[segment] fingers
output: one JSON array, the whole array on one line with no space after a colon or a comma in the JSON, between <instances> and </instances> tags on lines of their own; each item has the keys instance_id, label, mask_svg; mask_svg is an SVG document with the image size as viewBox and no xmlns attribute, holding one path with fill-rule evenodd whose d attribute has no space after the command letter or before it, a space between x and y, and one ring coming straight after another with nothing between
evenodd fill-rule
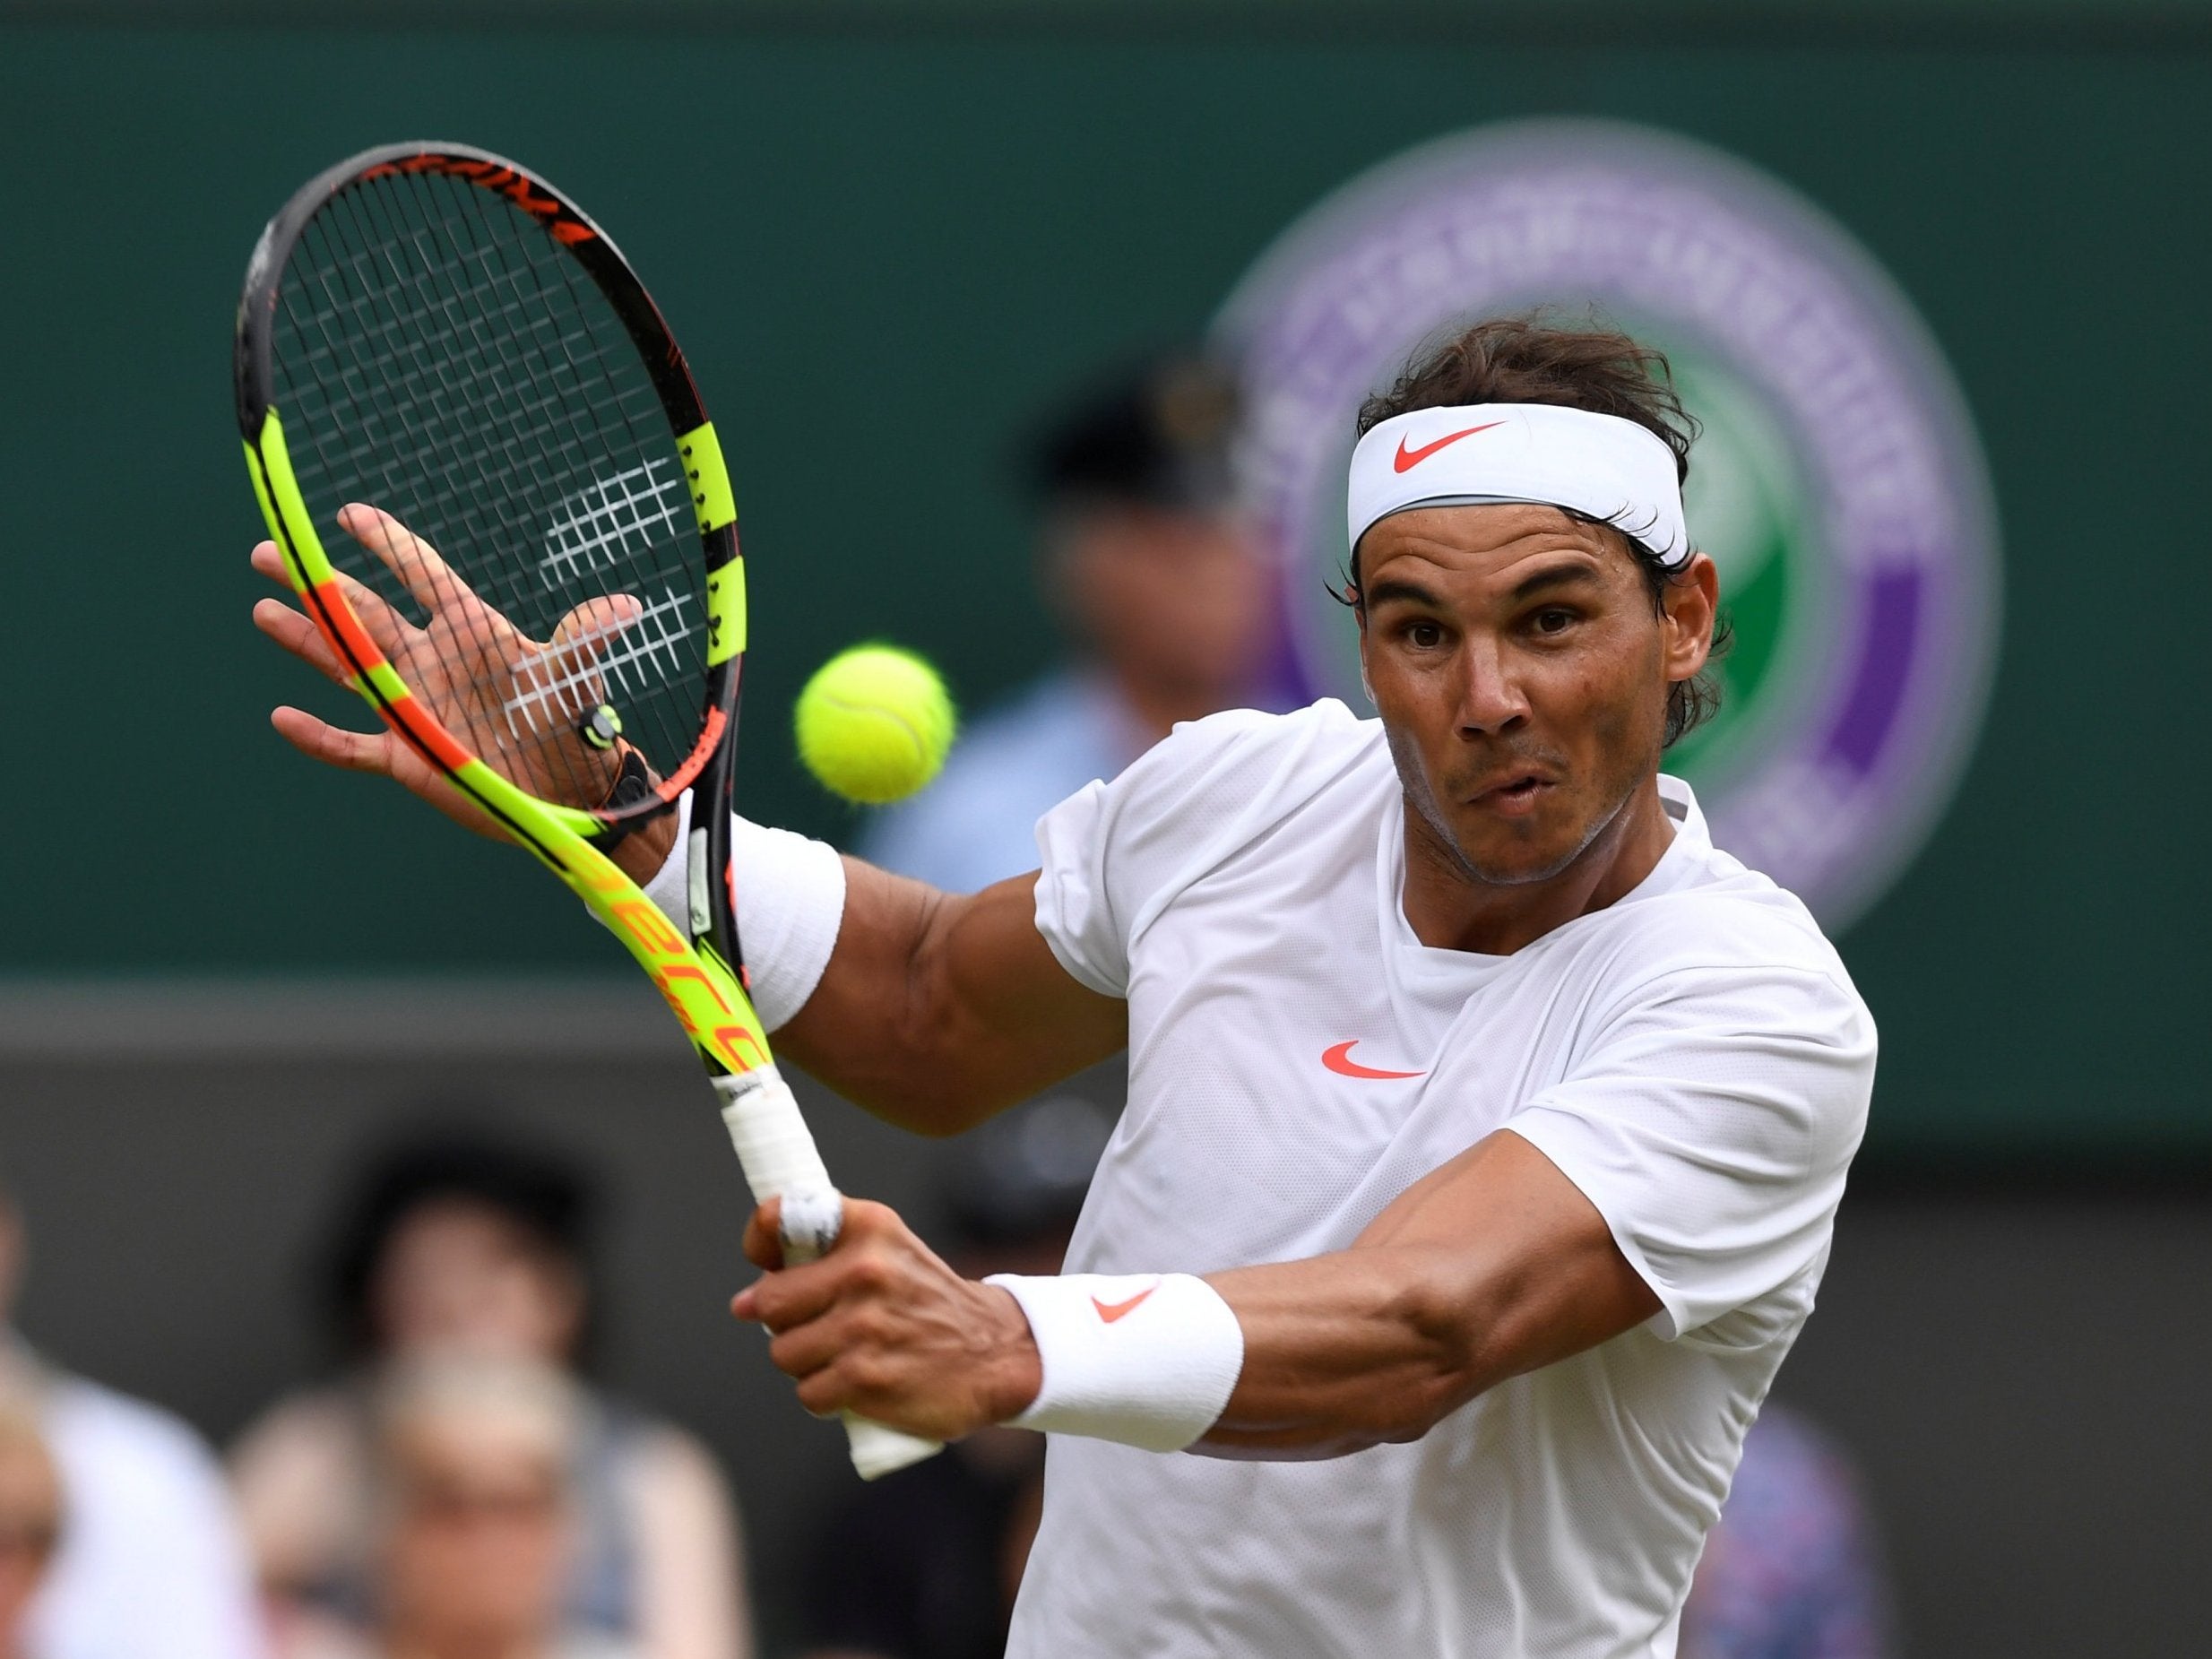
<instances>
[{"instance_id":1,"label":"fingers","mask_svg":"<svg viewBox=\"0 0 2212 1659\"><path fill-rule=\"evenodd\" d=\"M264 540L254 548L250 556L251 566L257 573L291 591L296 592L289 565L279 548L271 540Z\"/></svg>"},{"instance_id":2,"label":"fingers","mask_svg":"<svg viewBox=\"0 0 2212 1659\"><path fill-rule=\"evenodd\" d=\"M391 515L373 506L354 502L340 509L339 524L390 568L414 598L432 615L457 602L478 603L473 592L454 574L440 554Z\"/></svg>"},{"instance_id":3,"label":"fingers","mask_svg":"<svg viewBox=\"0 0 2212 1659\"><path fill-rule=\"evenodd\" d=\"M351 671L339 660L321 633L307 617L275 599L263 599L255 603L251 616L256 627L278 644L340 685L350 685Z\"/></svg>"},{"instance_id":4,"label":"fingers","mask_svg":"<svg viewBox=\"0 0 2212 1659\"><path fill-rule=\"evenodd\" d=\"M606 677L598 664L615 641L636 621L643 607L631 596L622 595L592 600L567 613L546 647L531 647L527 661L516 665L518 683L526 687L525 717L533 732L542 725L561 732L606 700Z\"/></svg>"},{"instance_id":5,"label":"fingers","mask_svg":"<svg viewBox=\"0 0 2212 1659\"><path fill-rule=\"evenodd\" d=\"M359 733L335 727L304 711L281 705L272 712L272 724L285 739L308 756L337 768L391 776L393 769L393 751L396 741L389 732Z\"/></svg>"},{"instance_id":6,"label":"fingers","mask_svg":"<svg viewBox=\"0 0 2212 1659\"><path fill-rule=\"evenodd\" d=\"M372 589L340 570L334 573L339 589L372 641L388 659L402 652L409 638L421 633Z\"/></svg>"},{"instance_id":7,"label":"fingers","mask_svg":"<svg viewBox=\"0 0 2212 1659\"><path fill-rule=\"evenodd\" d=\"M772 1271L783 1266L781 1233L782 1200L778 1197L770 1199L757 1207L747 1223L743 1240L743 1250L747 1259L756 1266Z\"/></svg>"},{"instance_id":8,"label":"fingers","mask_svg":"<svg viewBox=\"0 0 2212 1659\"><path fill-rule=\"evenodd\" d=\"M337 728L298 708L281 706L271 713L272 724L284 739L310 757L337 768L391 777L413 794L471 832L501 842L511 839L505 828L391 730L363 733Z\"/></svg>"},{"instance_id":9,"label":"fingers","mask_svg":"<svg viewBox=\"0 0 2212 1659\"><path fill-rule=\"evenodd\" d=\"M844 1411L939 1440L956 1438L984 1423L1005 1421L1035 1398L1042 1372L1024 1314L1005 1290L963 1280L919 1244L880 1236L857 1245L849 1236L820 1261L770 1274L737 1300L733 1310L767 1325L771 1361L794 1380L799 1403L818 1415Z\"/></svg>"},{"instance_id":10,"label":"fingers","mask_svg":"<svg viewBox=\"0 0 2212 1659\"><path fill-rule=\"evenodd\" d=\"M571 610L559 623L535 671L544 678L563 723L572 722L606 700L605 678L598 665L616 641L639 619L644 607L634 595L623 594L592 599ZM685 664L677 659L665 665L675 673L682 673Z\"/></svg>"},{"instance_id":11,"label":"fingers","mask_svg":"<svg viewBox=\"0 0 2212 1659\"><path fill-rule=\"evenodd\" d=\"M768 1273L739 1297L747 1309L739 1316L765 1325L773 1334L821 1319L842 1300L883 1296L888 1292L894 1276L887 1263L876 1257L849 1257L836 1250L818 1261Z\"/></svg>"},{"instance_id":12,"label":"fingers","mask_svg":"<svg viewBox=\"0 0 2212 1659\"><path fill-rule=\"evenodd\" d=\"M370 588L340 570L334 573L340 591L373 642L388 657L398 654L410 636L419 632ZM250 560L256 572L296 593L288 563L272 542L264 541L254 549ZM272 634L281 643L291 647L283 638ZM255 614L257 624L261 617L257 607Z\"/></svg>"},{"instance_id":13,"label":"fingers","mask_svg":"<svg viewBox=\"0 0 2212 1659\"><path fill-rule=\"evenodd\" d=\"M559 659L580 668L594 661L604 652L607 644L635 623L644 610L643 602L634 595L626 593L599 597L583 602L561 619L548 647Z\"/></svg>"}]
</instances>

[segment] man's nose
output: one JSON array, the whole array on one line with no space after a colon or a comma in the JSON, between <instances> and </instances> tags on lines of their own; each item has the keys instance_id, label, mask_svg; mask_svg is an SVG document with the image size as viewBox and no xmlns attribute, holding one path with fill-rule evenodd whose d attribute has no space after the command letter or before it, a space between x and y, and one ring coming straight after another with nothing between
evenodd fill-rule
<instances>
[{"instance_id":1,"label":"man's nose","mask_svg":"<svg viewBox=\"0 0 2212 1659\"><path fill-rule=\"evenodd\" d=\"M1459 705L1456 722L1463 737L1490 736L1509 730L1530 715L1529 704L1510 669L1507 654L1494 637L1470 635L1460 655Z\"/></svg>"}]
</instances>

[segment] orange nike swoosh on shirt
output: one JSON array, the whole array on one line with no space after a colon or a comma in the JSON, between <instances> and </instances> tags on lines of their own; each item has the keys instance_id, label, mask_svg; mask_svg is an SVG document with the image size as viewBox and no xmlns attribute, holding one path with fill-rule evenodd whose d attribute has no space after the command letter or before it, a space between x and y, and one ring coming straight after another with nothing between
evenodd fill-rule
<instances>
[{"instance_id":1,"label":"orange nike swoosh on shirt","mask_svg":"<svg viewBox=\"0 0 2212 1659\"><path fill-rule=\"evenodd\" d=\"M1383 1069L1368 1067L1350 1059L1350 1051L1359 1040L1354 1038L1335 1045L1325 1050L1321 1057L1322 1064L1331 1072L1349 1077L1367 1079L1407 1079L1425 1076L1424 1072Z\"/></svg>"},{"instance_id":2,"label":"orange nike swoosh on shirt","mask_svg":"<svg viewBox=\"0 0 2212 1659\"><path fill-rule=\"evenodd\" d=\"M1123 1318L1148 1298L1159 1286L1155 1283L1125 1300L1111 1304L1101 1302L1094 1295L1091 1300L1102 1322L1111 1324Z\"/></svg>"},{"instance_id":3,"label":"orange nike swoosh on shirt","mask_svg":"<svg viewBox=\"0 0 2212 1659\"><path fill-rule=\"evenodd\" d=\"M1472 428L1442 436L1414 450L1408 451L1402 435L1393 462L1394 471L1400 473L1405 472L1444 447L1462 438L1506 424L1500 420Z\"/></svg>"}]
</instances>

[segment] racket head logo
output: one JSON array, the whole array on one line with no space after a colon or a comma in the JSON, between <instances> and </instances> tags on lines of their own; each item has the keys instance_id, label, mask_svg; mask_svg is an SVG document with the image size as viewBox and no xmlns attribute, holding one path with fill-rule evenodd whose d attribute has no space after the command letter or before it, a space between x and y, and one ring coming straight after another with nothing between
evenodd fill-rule
<instances>
[{"instance_id":1,"label":"racket head logo","mask_svg":"<svg viewBox=\"0 0 2212 1659\"><path fill-rule=\"evenodd\" d=\"M557 241L570 246L598 238L601 232L581 212L514 166L487 157L441 151L428 151L365 168L357 176L361 182L403 175L437 174L460 178L500 196L542 222Z\"/></svg>"}]
</instances>

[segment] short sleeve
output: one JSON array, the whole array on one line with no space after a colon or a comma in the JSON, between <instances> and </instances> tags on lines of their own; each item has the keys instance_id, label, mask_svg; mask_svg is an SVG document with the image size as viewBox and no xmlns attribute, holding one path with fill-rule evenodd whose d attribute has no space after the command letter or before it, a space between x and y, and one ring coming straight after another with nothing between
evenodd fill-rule
<instances>
[{"instance_id":1,"label":"short sleeve","mask_svg":"<svg viewBox=\"0 0 2212 1659\"><path fill-rule=\"evenodd\" d=\"M1382 753L1379 741L1334 699L1287 716L1232 710L1179 726L1110 782L1089 784L1048 813L1036 825L1041 871L1036 891L1036 926L1058 961L1077 981L1110 998L1128 996L1132 944L1175 896L1235 850L1266 831L1342 771Z\"/></svg>"},{"instance_id":2,"label":"short sleeve","mask_svg":"<svg viewBox=\"0 0 2212 1659\"><path fill-rule=\"evenodd\" d=\"M1646 983L1615 1005L1570 1076L1540 1093L1505 1126L1541 1150L1599 1209L1621 1251L1663 1304L1655 1324L1670 1340L1697 1330L1797 1278L1825 1257L1849 1161L1863 1133L1877 1049L1872 1019L1847 982L1813 968L1734 965L1678 969Z\"/></svg>"},{"instance_id":3,"label":"short sleeve","mask_svg":"<svg viewBox=\"0 0 2212 1659\"><path fill-rule=\"evenodd\" d=\"M1094 781L1045 815L1035 826L1041 862L1035 897L1036 927L1060 963L1079 982L1102 995L1126 997L1128 973L1127 935L1118 925L1107 891L1106 869L1110 825L1114 815L1106 783Z\"/></svg>"}]
</instances>

